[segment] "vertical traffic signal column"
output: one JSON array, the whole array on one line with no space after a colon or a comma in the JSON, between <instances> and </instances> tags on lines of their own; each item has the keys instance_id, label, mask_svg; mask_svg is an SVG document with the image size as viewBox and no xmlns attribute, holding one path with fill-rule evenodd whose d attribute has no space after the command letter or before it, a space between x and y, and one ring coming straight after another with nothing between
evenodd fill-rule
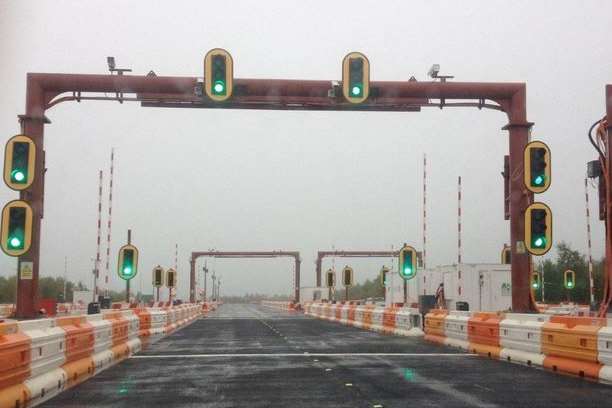
<instances>
[{"instance_id":1,"label":"vertical traffic signal column","mask_svg":"<svg viewBox=\"0 0 612 408\"><path fill-rule=\"evenodd\" d=\"M164 284L164 269L159 265L158 265L153 269L152 276L152 284L156 289L156 301L159 301L159 293L160 289Z\"/></svg>"},{"instance_id":2,"label":"vertical traffic signal column","mask_svg":"<svg viewBox=\"0 0 612 408\"><path fill-rule=\"evenodd\" d=\"M532 202L525 210L525 230L524 243L526 251L533 256L541 256L548 252L552 246L552 212L548 206L541 202ZM524 155L524 184L527 190L536 194L545 192L550 187L551 179L551 158L550 151L547 145L539 141L532 141L525 146ZM540 289L541 283L541 276L533 270L531 274L532 299L535 303L534 291Z\"/></svg>"},{"instance_id":3,"label":"vertical traffic signal column","mask_svg":"<svg viewBox=\"0 0 612 408\"><path fill-rule=\"evenodd\" d=\"M129 243L120 248L118 256L118 266L117 273L120 278L126 281L126 301L130 302L130 281L138 274L138 249Z\"/></svg>"},{"instance_id":4,"label":"vertical traffic signal column","mask_svg":"<svg viewBox=\"0 0 612 408\"><path fill-rule=\"evenodd\" d=\"M222 102L227 100L232 96L233 90L233 60L229 52L223 49L216 48L209 51L206 55L204 61L204 90L209 99L215 102Z\"/></svg>"},{"instance_id":5,"label":"vertical traffic signal column","mask_svg":"<svg viewBox=\"0 0 612 408\"><path fill-rule=\"evenodd\" d=\"M343 268L343 286L345 286L345 300L348 301L349 299L349 287L354 285L354 282L353 269L349 266L348 265Z\"/></svg>"},{"instance_id":6,"label":"vertical traffic signal column","mask_svg":"<svg viewBox=\"0 0 612 408\"><path fill-rule=\"evenodd\" d=\"M176 273L176 272L173 268L169 268L166 272L166 286L168 287L169 297L169 303L171 307L172 305L172 299L173 291L177 284ZM213 295L214 293L214 279L213 281Z\"/></svg>"},{"instance_id":7,"label":"vertical traffic signal column","mask_svg":"<svg viewBox=\"0 0 612 408\"><path fill-rule=\"evenodd\" d=\"M342 77L342 88L344 97L349 103L358 104L363 102L368 98L370 91L370 67L368 59L364 54L357 52L351 52L343 58Z\"/></svg>"},{"instance_id":8,"label":"vertical traffic signal column","mask_svg":"<svg viewBox=\"0 0 612 408\"><path fill-rule=\"evenodd\" d=\"M17 135L9 139L5 147L4 168L3 175L5 183L9 188L20 192L20 199L11 201L5 205L2 211L2 216L0 236L0 247L8 256L19 257L17 271L17 305L16 316L21 318L28 317L33 317L37 316L38 290L38 254L39 242L38 235L34 236L34 228L39 231L41 210L37 205L33 207L31 203L36 196L32 190L35 186L40 189L40 177L35 177L38 170L37 165L43 165L37 163L37 147L33 139L25 135Z\"/></svg>"},{"instance_id":9,"label":"vertical traffic signal column","mask_svg":"<svg viewBox=\"0 0 612 408\"><path fill-rule=\"evenodd\" d=\"M415 277L417 273L417 254L416 250L412 247L405 244L400 250L399 255L399 263L398 272L400 276L403 280L403 297L404 305L406 305L408 299L407 286L407 281Z\"/></svg>"}]
</instances>

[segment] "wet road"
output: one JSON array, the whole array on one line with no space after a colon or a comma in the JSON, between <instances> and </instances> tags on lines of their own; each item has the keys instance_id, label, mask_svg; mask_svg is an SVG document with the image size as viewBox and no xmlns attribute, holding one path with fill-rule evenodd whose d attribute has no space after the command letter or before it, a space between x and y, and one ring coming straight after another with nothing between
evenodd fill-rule
<instances>
[{"instance_id":1,"label":"wet road","mask_svg":"<svg viewBox=\"0 0 612 408\"><path fill-rule=\"evenodd\" d=\"M463 353L454 349L427 343L420 339L383 335L291 313L256 305L224 305L217 311L151 346L150 348L49 401L43 407L265 407L576 407L609 407L612 400L612 387Z\"/></svg>"}]
</instances>

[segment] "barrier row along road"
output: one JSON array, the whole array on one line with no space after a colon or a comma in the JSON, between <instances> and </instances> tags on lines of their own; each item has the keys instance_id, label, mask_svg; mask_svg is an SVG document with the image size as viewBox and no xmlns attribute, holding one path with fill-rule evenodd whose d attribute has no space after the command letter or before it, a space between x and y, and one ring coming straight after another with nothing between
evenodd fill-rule
<instances>
[{"instance_id":1,"label":"barrier row along road","mask_svg":"<svg viewBox=\"0 0 612 408\"><path fill-rule=\"evenodd\" d=\"M559 373L585 377L607 383L612 383L612 319L575 316L559 316L547 314L528 314L473 312L434 310L425 316L424 332L425 340L462 349L474 353L496 359L548 369ZM304 312L308 315L361 328L390 334L418 336L423 335L418 309L339 303L312 302L304 304ZM263 302L264 305L284 309L296 309L287 302Z\"/></svg>"},{"instance_id":2,"label":"barrier row along road","mask_svg":"<svg viewBox=\"0 0 612 408\"><path fill-rule=\"evenodd\" d=\"M425 340L456 347L493 358L548 369L557 372L589 378L607 383L612 382L612 319L571 316L558 316L542 314L523 314L449 311L435 310L425 316Z\"/></svg>"},{"instance_id":3,"label":"barrier row along road","mask_svg":"<svg viewBox=\"0 0 612 408\"><path fill-rule=\"evenodd\" d=\"M388 334L393 334L405 336L423 336L421 317L417 309L413 308L395 307L384 307L373 305L361 305L345 303L306 302L303 307L304 313L311 316L337 322L356 327ZM299 309L299 306L288 302L275 302L263 301L263 305L279 308L285 310L292 310Z\"/></svg>"},{"instance_id":4,"label":"barrier row along road","mask_svg":"<svg viewBox=\"0 0 612 408\"><path fill-rule=\"evenodd\" d=\"M0 408L30 407L42 403L63 391L76 385L136 353L142 348L190 323L217 305L197 304L187 304L166 308L141 308L104 311L100 314L61 317L22 321L8 320L0 321Z\"/></svg>"}]
</instances>

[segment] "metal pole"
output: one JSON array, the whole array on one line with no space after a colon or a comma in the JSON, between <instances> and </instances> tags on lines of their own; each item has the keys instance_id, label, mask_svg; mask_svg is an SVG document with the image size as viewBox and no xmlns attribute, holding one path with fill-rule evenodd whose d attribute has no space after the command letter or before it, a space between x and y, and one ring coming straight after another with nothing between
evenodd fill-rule
<instances>
[{"instance_id":1,"label":"metal pole","mask_svg":"<svg viewBox=\"0 0 612 408\"><path fill-rule=\"evenodd\" d=\"M98 284L100 264L101 259L100 255L101 241L101 235L102 213L102 200L103 178L103 171L99 169L99 178L98 201L98 209L97 230L97 234L96 255L93 274L94 274L94 285L93 302L97 302L99 291Z\"/></svg>"},{"instance_id":2,"label":"metal pole","mask_svg":"<svg viewBox=\"0 0 612 408\"><path fill-rule=\"evenodd\" d=\"M67 302L66 295L66 291L67 267L67 256L65 256L64 272L63 281L63 296L64 302Z\"/></svg>"},{"instance_id":3,"label":"metal pole","mask_svg":"<svg viewBox=\"0 0 612 408\"><path fill-rule=\"evenodd\" d=\"M207 261L205 261L205 264L203 269L204 273L204 302L207 302L207 273L208 275Z\"/></svg>"},{"instance_id":4,"label":"metal pole","mask_svg":"<svg viewBox=\"0 0 612 408\"><path fill-rule=\"evenodd\" d=\"M457 269L457 273L458 283L457 288L459 297L462 293L462 273L461 269L462 259L462 246L461 235L462 237L461 220L462 213L461 206L462 193L461 184L461 175L458 178L458 216L457 220L458 232L458 238Z\"/></svg>"},{"instance_id":5,"label":"metal pole","mask_svg":"<svg viewBox=\"0 0 612 408\"><path fill-rule=\"evenodd\" d=\"M541 271L542 290L541 292L542 294L542 303L545 303L545 288L544 269L543 264L540 265Z\"/></svg>"},{"instance_id":6,"label":"metal pole","mask_svg":"<svg viewBox=\"0 0 612 408\"><path fill-rule=\"evenodd\" d=\"M593 264L592 259L591 230L590 217L589 197L588 190L588 179L586 178L584 179L585 191L586 219L587 231L587 239L588 261L589 290L590 296L590 304L592 305L595 303L594 294Z\"/></svg>"},{"instance_id":7,"label":"metal pole","mask_svg":"<svg viewBox=\"0 0 612 408\"><path fill-rule=\"evenodd\" d=\"M407 281L408 280L403 279L403 300L404 306L407 306L408 298Z\"/></svg>"},{"instance_id":8,"label":"metal pole","mask_svg":"<svg viewBox=\"0 0 612 408\"><path fill-rule=\"evenodd\" d=\"M126 282L126 301L129 305L130 301L130 279L127 279ZM131 229L128 229L127 234L127 244L130 245L131 243Z\"/></svg>"}]
</instances>

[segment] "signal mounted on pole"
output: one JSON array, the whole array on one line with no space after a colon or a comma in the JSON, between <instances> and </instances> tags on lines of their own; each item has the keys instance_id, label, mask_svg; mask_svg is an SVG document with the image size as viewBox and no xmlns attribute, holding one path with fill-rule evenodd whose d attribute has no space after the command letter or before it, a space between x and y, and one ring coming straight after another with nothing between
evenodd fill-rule
<instances>
[{"instance_id":1,"label":"signal mounted on pole","mask_svg":"<svg viewBox=\"0 0 612 408\"><path fill-rule=\"evenodd\" d=\"M533 272L531 276L531 288L534 290L539 290L541 286L541 282L540 275L538 272Z\"/></svg>"},{"instance_id":2,"label":"signal mounted on pole","mask_svg":"<svg viewBox=\"0 0 612 408\"><path fill-rule=\"evenodd\" d=\"M216 102L222 102L227 100L232 96L233 90L233 60L230 54L225 50L220 48L216 48L209 51L206 55L204 61L204 89L207 96L212 100Z\"/></svg>"},{"instance_id":3,"label":"signal mounted on pole","mask_svg":"<svg viewBox=\"0 0 612 408\"><path fill-rule=\"evenodd\" d=\"M348 265L343 268L343 286L347 287L355 285L354 284L353 269L349 266Z\"/></svg>"},{"instance_id":4,"label":"signal mounted on pole","mask_svg":"<svg viewBox=\"0 0 612 408\"><path fill-rule=\"evenodd\" d=\"M335 287L336 282L335 281L335 272L331 269L329 269L326 273L326 285L328 288L332 288Z\"/></svg>"},{"instance_id":5,"label":"signal mounted on pole","mask_svg":"<svg viewBox=\"0 0 612 408\"><path fill-rule=\"evenodd\" d=\"M163 287L164 285L164 268L159 265L153 269L153 286L157 288Z\"/></svg>"},{"instance_id":6,"label":"signal mounted on pole","mask_svg":"<svg viewBox=\"0 0 612 408\"><path fill-rule=\"evenodd\" d=\"M380 277L379 275L380 283L381 287L386 287L388 282L387 281L387 277L389 272L389 268L387 266L383 266L380 271Z\"/></svg>"},{"instance_id":7,"label":"signal mounted on pole","mask_svg":"<svg viewBox=\"0 0 612 408\"><path fill-rule=\"evenodd\" d=\"M533 141L528 143L524 150L524 183L526 188L533 193L540 193L544 192L550 187L551 181L551 155L550 150L546 144L540 141Z\"/></svg>"},{"instance_id":8,"label":"signal mounted on pole","mask_svg":"<svg viewBox=\"0 0 612 408\"><path fill-rule=\"evenodd\" d=\"M575 288L576 284L575 272L572 270L566 270L564 273L564 287L567 289L571 290Z\"/></svg>"},{"instance_id":9,"label":"signal mounted on pole","mask_svg":"<svg viewBox=\"0 0 612 408\"><path fill-rule=\"evenodd\" d=\"M176 272L173 268L169 268L166 272L166 286L171 289L176 287L177 282L176 277Z\"/></svg>"},{"instance_id":10,"label":"signal mounted on pole","mask_svg":"<svg viewBox=\"0 0 612 408\"><path fill-rule=\"evenodd\" d=\"M19 256L27 252L30 248L32 236L32 230L33 212L31 207L26 201L20 200L13 200L6 204L2 211L2 217L0 235L2 249L7 255L15 257Z\"/></svg>"},{"instance_id":11,"label":"signal mounted on pole","mask_svg":"<svg viewBox=\"0 0 612 408\"><path fill-rule=\"evenodd\" d=\"M405 244L400 250L399 255L399 275L405 280L409 280L415 277L417 273L417 254L416 250L412 247Z\"/></svg>"},{"instance_id":12,"label":"signal mounted on pole","mask_svg":"<svg viewBox=\"0 0 612 408\"><path fill-rule=\"evenodd\" d=\"M552 245L552 213L550 209L546 204L539 202L535 202L528 207L525 212L525 245L528 252L533 255L543 255L549 251Z\"/></svg>"},{"instance_id":13,"label":"signal mounted on pole","mask_svg":"<svg viewBox=\"0 0 612 408\"><path fill-rule=\"evenodd\" d=\"M119 252L118 261L118 276L122 279L128 281L132 279L137 275L138 269L138 250L134 245L128 244L120 248Z\"/></svg>"},{"instance_id":14,"label":"signal mounted on pole","mask_svg":"<svg viewBox=\"0 0 612 408\"><path fill-rule=\"evenodd\" d=\"M30 137L23 135L17 135L10 138L5 147L4 174L4 181L9 188L19 191L27 189L33 183L35 175L35 157L36 151L34 142Z\"/></svg>"}]
</instances>

